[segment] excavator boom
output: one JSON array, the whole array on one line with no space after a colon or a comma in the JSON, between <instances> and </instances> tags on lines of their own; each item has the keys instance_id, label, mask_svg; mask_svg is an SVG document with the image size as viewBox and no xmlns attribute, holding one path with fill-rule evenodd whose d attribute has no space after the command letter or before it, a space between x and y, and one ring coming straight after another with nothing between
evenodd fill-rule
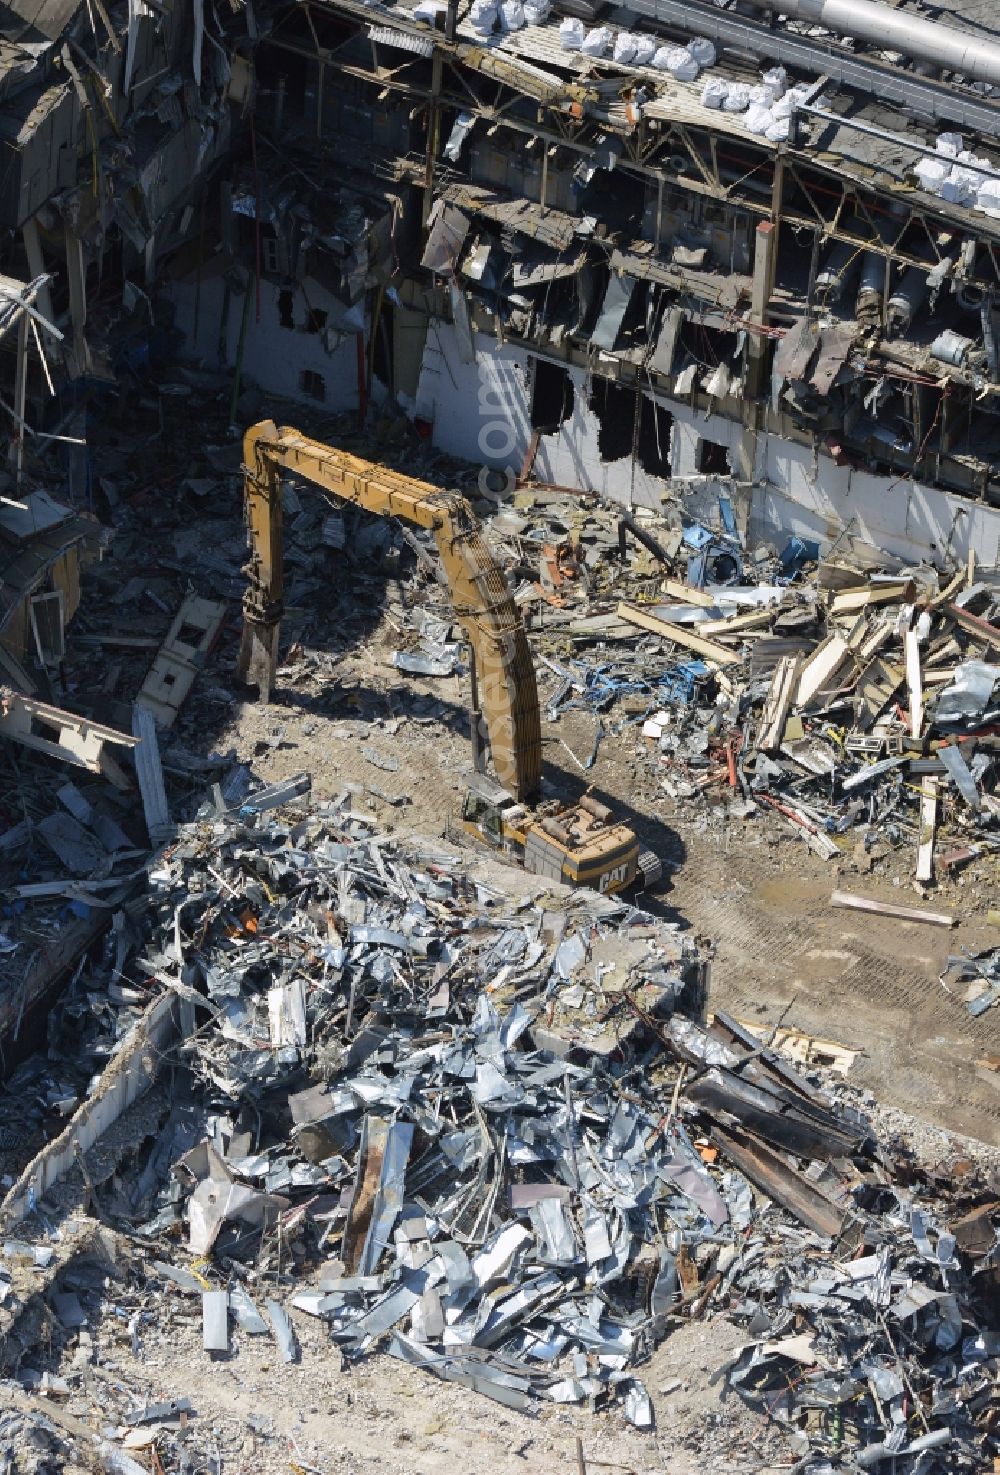
<instances>
[{"instance_id":1,"label":"excavator boom","mask_svg":"<svg viewBox=\"0 0 1000 1475\"><path fill-rule=\"evenodd\" d=\"M538 796L541 773L540 715L534 669L521 616L465 498L366 461L306 437L294 429L266 421L253 426L244 437L245 505L251 552L247 570L250 581L244 600L244 628L238 668L246 680L257 683L266 701L275 675L279 626L283 610L283 544L280 473L291 472L315 484L328 495L385 517L392 517L433 532L457 617L471 646L479 692L497 778L517 801L531 804Z\"/></svg>"}]
</instances>

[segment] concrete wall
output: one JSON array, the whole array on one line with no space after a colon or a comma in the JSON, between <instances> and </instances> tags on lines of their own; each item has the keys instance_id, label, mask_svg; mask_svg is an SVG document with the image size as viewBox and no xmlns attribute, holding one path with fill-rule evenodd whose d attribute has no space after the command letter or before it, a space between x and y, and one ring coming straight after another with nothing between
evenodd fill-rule
<instances>
[{"instance_id":1,"label":"concrete wall","mask_svg":"<svg viewBox=\"0 0 1000 1475\"><path fill-rule=\"evenodd\" d=\"M440 449L463 460L499 470L521 468L531 435L528 365L529 354L509 344L499 344L490 335L474 334L475 362L464 361L459 337L452 325L439 319L430 319L416 397L415 414L433 425L433 443Z\"/></svg>"},{"instance_id":2,"label":"concrete wall","mask_svg":"<svg viewBox=\"0 0 1000 1475\"><path fill-rule=\"evenodd\" d=\"M498 344L490 335L474 334L475 363L463 360L459 337L451 325L436 319L430 322L416 402L416 414L432 423L434 444L451 455L498 470L519 471L531 440L531 353L512 344ZM600 419L590 407L591 388L588 373L575 367L568 370L573 390L572 412L556 434L542 436L532 469L537 480L593 491L626 504L658 507L668 483L647 473L627 455L612 461L602 461L599 447Z\"/></svg>"},{"instance_id":3,"label":"concrete wall","mask_svg":"<svg viewBox=\"0 0 1000 1475\"><path fill-rule=\"evenodd\" d=\"M776 436L761 436L757 449L757 482L751 499L750 536L782 544L791 532L818 539L823 547L838 539L843 549L853 538L911 562L929 558L942 566L955 557L964 562L971 546L983 568L1000 567L1000 510L922 485L838 466L827 456ZM433 443L457 457L496 468L519 469L530 440L530 353L482 334L475 335L475 363L463 361L454 327L435 319L430 325L417 399L417 413L433 423ZM631 455L608 463L600 458L598 416L589 408L590 384L585 370L569 369L574 395L572 413L557 434L541 437L533 472L538 480L595 492L624 503L658 508L671 486L632 463ZM734 471L743 427L733 419L700 411L683 402L659 399L673 417L670 465L675 478L694 477L700 472L700 444L705 440L726 447Z\"/></svg>"},{"instance_id":4,"label":"concrete wall","mask_svg":"<svg viewBox=\"0 0 1000 1475\"><path fill-rule=\"evenodd\" d=\"M280 298L284 288L269 280L261 281L261 322L256 323L255 302L251 300L244 347L243 376L268 392L314 405L321 403L333 414L358 410L357 329L364 325L363 304L348 309L316 281L306 278L301 287L291 289L292 327L283 326ZM174 283L170 295L176 306L176 326L186 336L189 352L208 367L232 366L236 363L245 297L231 292L226 323L223 328L225 285L221 276L202 280L198 310L198 327L195 335L195 284L188 280ZM328 314L323 331L314 333L304 330L309 307ZM309 393L302 381L307 370L321 378L323 399Z\"/></svg>"},{"instance_id":5,"label":"concrete wall","mask_svg":"<svg viewBox=\"0 0 1000 1475\"><path fill-rule=\"evenodd\" d=\"M955 558L964 563L971 547L982 568L1000 567L1000 510L917 483L836 466L830 458L821 455L814 466L811 450L770 436L765 447L765 481L753 488L750 523L751 535L774 539L779 530L816 538L823 544L849 532L839 546L847 546L855 538L913 562L925 559L943 567Z\"/></svg>"}]
</instances>

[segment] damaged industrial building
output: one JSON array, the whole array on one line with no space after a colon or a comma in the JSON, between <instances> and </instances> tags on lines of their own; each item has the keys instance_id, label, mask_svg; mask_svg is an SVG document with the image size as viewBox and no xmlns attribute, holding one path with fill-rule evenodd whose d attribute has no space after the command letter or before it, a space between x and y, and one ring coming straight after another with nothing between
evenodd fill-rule
<instances>
[{"instance_id":1,"label":"damaged industrial building","mask_svg":"<svg viewBox=\"0 0 1000 1475\"><path fill-rule=\"evenodd\" d=\"M1000 1470L1000 19L988 0L395 0L18 0L4 4L0 200L0 1473L174 1475L605 1471L924 1475Z\"/></svg>"},{"instance_id":2,"label":"damaged industrial building","mask_svg":"<svg viewBox=\"0 0 1000 1475\"><path fill-rule=\"evenodd\" d=\"M993 560L998 362L995 330L997 165L988 154L996 131L997 49L960 10L897 28L898 52L883 50L880 6L852 9L850 34L806 18L674 3L584 19L534 6L408 7L313 5L278 14L255 56L257 171L239 171L208 226L199 258L172 270L176 322L202 361L241 362L269 390L363 415L370 401L399 405L440 448L470 461L656 507L664 477L731 482L750 525L814 535L855 519L850 535L910 556L919 544ZM946 44L975 56L972 79L927 74ZM232 273L251 271L255 297L245 335ZM334 189L327 189L323 158L337 161Z\"/></svg>"}]
</instances>

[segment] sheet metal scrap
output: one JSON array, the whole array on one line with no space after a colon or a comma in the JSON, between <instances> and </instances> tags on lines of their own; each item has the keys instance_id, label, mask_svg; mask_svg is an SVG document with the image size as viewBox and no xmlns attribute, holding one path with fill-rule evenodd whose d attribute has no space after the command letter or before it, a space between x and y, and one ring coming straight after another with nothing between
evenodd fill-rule
<instances>
[{"instance_id":1,"label":"sheet metal scrap","mask_svg":"<svg viewBox=\"0 0 1000 1475\"><path fill-rule=\"evenodd\" d=\"M990 1008L1000 1003L1000 948L993 948L977 954L950 956L941 979L942 984L952 992L959 992L965 1003L968 1011L974 1018L986 1013Z\"/></svg>"},{"instance_id":2,"label":"sheet metal scrap","mask_svg":"<svg viewBox=\"0 0 1000 1475\"><path fill-rule=\"evenodd\" d=\"M150 1251L151 1283L203 1301L207 1355L247 1336L272 1336L283 1360L299 1357L295 1317L319 1318L339 1355L351 1361L382 1351L528 1415L546 1403L615 1404L638 1429L654 1422L641 1365L681 1319L722 1313L746 1328L746 1347L721 1374L743 1398L783 1424L804 1470L876 1468L894 1456L922 1471L975 1469L999 1450L991 1393L1000 1346L985 1310L1000 1260L994 1212L967 1194L952 1235L911 1165L903 1188L844 1086L826 1090L722 1013L707 1028L693 1017L692 959L675 929L592 891L543 893L523 875L519 895L465 874L456 856L400 847L343 804L316 804L299 796L295 808L216 810L182 829L151 869L147 936L133 941L156 988L178 979L195 999L197 1034L179 1048L188 1081L132 1178L119 1169L118 1222ZM300 984L305 1030L273 1032L269 1003ZM192 1267L178 1265L185 1230Z\"/></svg>"},{"instance_id":3,"label":"sheet metal scrap","mask_svg":"<svg viewBox=\"0 0 1000 1475\"><path fill-rule=\"evenodd\" d=\"M620 989L631 986L660 1020L698 997L697 956L676 928L592 892L547 894L547 911L466 880L448 854L405 855L346 806L318 806L281 818L248 802L237 812L183 827L150 876L155 930L144 955L164 982L176 971L204 996L208 1017L187 1057L209 1135L174 1161L173 1179L147 1207L155 1233L186 1221L189 1247L195 1255L257 1253L273 1234L301 1233L319 1254L333 1235L340 1256L315 1287L292 1295L295 1308L322 1317L347 1356L355 1357L391 1341L398 1356L412 1343L428 1351L435 1372L508 1401L620 1396L642 1425L649 1400L620 1373L648 1347L643 1265L663 1214L706 1234L729 1220L726 1206L679 1121L666 1126L657 1096L620 1099L619 1066L606 1063L601 1050L635 1051L636 1020L618 1009ZM297 1030L274 1029L275 1003L293 989L302 1003ZM568 1377L559 1355L575 1351L591 1365L587 1377ZM276 1330L281 1302L265 1301Z\"/></svg>"}]
</instances>

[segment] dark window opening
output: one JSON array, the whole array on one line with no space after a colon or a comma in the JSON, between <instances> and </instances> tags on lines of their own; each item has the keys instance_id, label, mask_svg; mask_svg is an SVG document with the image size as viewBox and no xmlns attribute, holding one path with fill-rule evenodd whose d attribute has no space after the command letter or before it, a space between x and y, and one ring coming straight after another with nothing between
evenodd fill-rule
<instances>
[{"instance_id":1,"label":"dark window opening","mask_svg":"<svg viewBox=\"0 0 1000 1475\"><path fill-rule=\"evenodd\" d=\"M294 293L291 289L287 288L279 291L278 298L279 321L283 328L291 329L294 327L293 310Z\"/></svg>"},{"instance_id":2,"label":"dark window opening","mask_svg":"<svg viewBox=\"0 0 1000 1475\"><path fill-rule=\"evenodd\" d=\"M731 466L728 448L722 444L703 439L699 443L697 457L697 468L699 472L708 474L725 475L731 475Z\"/></svg>"},{"instance_id":3,"label":"dark window opening","mask_svg":"<svg viewBox=\"0 0 1000 1475\"><path fill-rule=\"evenodd\" d=\"M262 269L265 274L276 275L280 273L281 267L281 256L277 237L264 235L261 240L262 254Z\"/></svg>"},{"instance_id":4,"label":"dark window opening","mask_svg":"<svg viewBox=\"0 0 1000 1475\"><path fill-rule=\"evenodd\" d=\"M322 402L326 399L325 381L323 376L317 372L310 369L300 371L300 390L311 397Z\"/></svg>"},{"instance_id":5,"label":"dark window opening","mask_svg":"<svg viewBox=\"0 0 1000 1475\"><path fill-rule=\"evenodd\" d=\"M63 732L59 727L45 721L33 713L30 718L30 736L52 743L59 744Z\"/></svg>"},{"instance_id":6,"label":"dark window opening","mask_svg":"<svg viewBox=\"0 0 1000 1475\"><path fill-rule=\"evenodd\" d=\"M640 421L637 451L639 461L643 469L651 475L667 478L671 476L671 441L673 417L665 408L644 395L641 400Z\"/></svg>"},{"instance_id":7,"label":"dark window opening","mask_svg":"<svg viewBox=\"0 0 1000 1475\"><path fill-rule=\"evenodd\" d=\"M636 391L623 388L604 379L596 379L590 399L590 407L599 420L598 448L600 457L603 462L617 461L631 455L633 441Z\"/></svg>"},{"instance_id":8,"label":"dark window opening","mask_svg":"<svg viewBox=\"0 0 1000 1475\"><path fill-rule=\"evenodd\" d=\"M393 345L394 331L394 311L391 303L383 301L378 320L378 328L374 339L373 362L373 374L384 385L391 390L395 390Z\"/></svg>"},{"instance_id":9,"label":"dark window opening","mask_svg":"<svg viewBox=\"0 0 1000 1475\"><path fill-rule=\"evenodd\" d=\"M327 322L328 315L325 310L311 308L307 310L306 320L304 326L305 331L312 334L318 334L322 332Z\"/></svg>"},{"instance_id":10,"label":"dark window opening","mask_svg":"<svg viewBox=\"0 0 1000 1475\"><path fill-rule=\"evenodd\" d=\"M569 373L565 367L537 357L534 361L530 423L532 428L546 433L555 433L561 424L571 417L573 406L573 388Z\"/></svg>"}]
</instances>

